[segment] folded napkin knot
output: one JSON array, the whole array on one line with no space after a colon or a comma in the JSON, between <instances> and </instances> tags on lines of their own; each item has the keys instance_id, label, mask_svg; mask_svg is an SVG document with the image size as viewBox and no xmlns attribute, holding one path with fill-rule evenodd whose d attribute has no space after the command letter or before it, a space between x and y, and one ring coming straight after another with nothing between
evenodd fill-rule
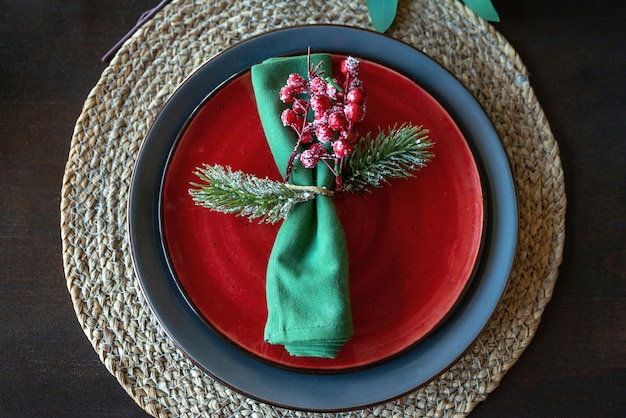
<instances>
[{"instance_id":1,"label":"folded napkin knot","mask_svg":"<svg viewBox=\"0 0 626 418\"><path fill-rule=\"evenodd\" d=\"M330 358L334 358L353 333L348 280L348 257L345 233L335 210L332 189L335 183L335 176L325 164L318 164L312 168L305 168L300 161L295 161L291 170L293 151L297 141L293 132L285 127L281 117L285 105L280 98L281 89L290 75L308 76L310 62L319 63L318 71L328 76L332 74L331 56L327 54L315 54L308 56L273 58L251 67L252 82L260 118L267 141L277 166L283 177L287 177L289 167L289 187L309 191L317 195L314 199L295 205L279 229L268 263L266 278L266 291L268 314L264 335L266 342L283 345L291 355Z\"/></svg>"}]
</instances>

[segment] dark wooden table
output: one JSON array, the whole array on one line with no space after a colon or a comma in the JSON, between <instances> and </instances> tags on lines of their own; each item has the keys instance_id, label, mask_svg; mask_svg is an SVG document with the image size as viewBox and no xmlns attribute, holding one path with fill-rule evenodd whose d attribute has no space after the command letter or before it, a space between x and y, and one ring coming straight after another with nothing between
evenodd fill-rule
<instances>
[{"instance_id":1,"label":"dark wooden table","mask_svg":"<svg viewBox=\"0 0 626 418\"><path fill-rule=\"evenodd\" d=\"M535 339L493 394L475 409L473 417L626 417L626 118L626 3L620 0L597 2L565 0L500 0L494 2L503 20L496 26L514 46L529 69L533 86L561 148L568 198L567 229L564 261L551 303L547 307ZM0 417L29 416L146 416L102 365L76 320L64 278L59 227L60 188L73 128L86 97L105 67L99 58L133 25L141 13L157 4L156 0L101 1L3 0L0 18Z\"/></svg>"}]
</instances>

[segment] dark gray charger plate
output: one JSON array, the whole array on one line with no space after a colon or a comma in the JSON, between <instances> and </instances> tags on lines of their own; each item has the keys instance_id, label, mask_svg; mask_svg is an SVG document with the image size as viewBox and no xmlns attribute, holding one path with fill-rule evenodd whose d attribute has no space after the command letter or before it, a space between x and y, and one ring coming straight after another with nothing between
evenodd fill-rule
<instances>
[{"instance_id":1,"label":"dark gray charger plate","mask_svg":"<svg viewBox=\"0 0 626 418\"><path fill-rule=\"evenodd\" d=\"M409 392L435 378L458 359L484 329L505 290L515 253L517 237L517 203L511 171L501 143L486 114L469 92L445 69L413 47L380 34L359 29L328 25L314 25L277 30L245 41L211 59L186 80L171 97L156 120L145 141L134 170L129 201L129 233L137 277L148 302L165 331L189 358L217 379L238 391L261 401L288 408L321 411L354 409L387 401ZM425 340L393 359L361 370L335 374L308 374L282 369L259 361L232 346L211 330L188 303L178 286L169 264L162 240L160 216L160 197L162 180L170 153L181 130L199 105L217 88L236 74L267 58L296 53L305 53L308 46L315 51L351 54L379 62L408 76L432 94L451 115L467 139L479 165L485 189L487 220L483 251L475 277L467 292L448 319Z\"/></svg>"}]
</instances>

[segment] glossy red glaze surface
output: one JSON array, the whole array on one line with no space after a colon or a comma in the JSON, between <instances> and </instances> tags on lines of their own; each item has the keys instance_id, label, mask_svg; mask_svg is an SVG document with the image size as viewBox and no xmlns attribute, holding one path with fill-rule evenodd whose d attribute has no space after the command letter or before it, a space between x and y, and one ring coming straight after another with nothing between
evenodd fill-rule
<instances>
[{"instance_id":1,"label":"glossy red glaze surface","mask_svg":"<svg viewBox=\"0 0 626 418\"><path fill-rule=\"evenodd\" d=\"M254 355L282 366L314 370L341 370L372 364L397 354L421 340L443 321L462 295L471 277L480 249L484 221L482 188L477 167L467 143L452 119L430 95L412 81L393 71L374 63L362 61L360 75L368 95L366 120L358 125L361 134L405 122L422 125L430 130L430 137L435 143L435 159L412 179L395 181L366 195L341 194L336 199L336 207L347 235L350 258L350 289L355 333L335 360L290 357L282 347L263 342L263 331L267 314L264 285L267 262L279 225L262 224L239 217L215 212L196 206L188 194L189 183L198 180L193 171L204 163L225 165L262 177L280 179L265 139L257 113L249 73L237 77L216 93L199 109L180 138L167 170L163 193L163 224L164 238L175 274L190 301L213 328L238 347Z\"/></svg>"}]
</instances>

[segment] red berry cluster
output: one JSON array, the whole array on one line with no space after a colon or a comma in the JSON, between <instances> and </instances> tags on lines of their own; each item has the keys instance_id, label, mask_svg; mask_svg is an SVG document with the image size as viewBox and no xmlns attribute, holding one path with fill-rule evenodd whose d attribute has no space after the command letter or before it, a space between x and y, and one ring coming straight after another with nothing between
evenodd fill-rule
<instances>
[{"instance_id":1,"label":"red berry cluster","mask_svg":"<svg viewBox=\"0 0 626 418\"><path fill-rule=\"evenodd\" d=\"M309 63L308 80L298 74L289 75L286 84L280 91L280 99L285 103L292 103L291 107L283 111L281 118L283 124L292 128L299 137L287 169L287 178L291 170L294 159L299 159L305 168L314 168L319 161L323 161L335 175L337 188L341 188L341 171L344 158L353 152L356 138L355 123L363 120L365 113L366 94L358 77L359 61L351 56L341 62L341 72L344 77L343 83L339 83L336 78L323 77L319 69L320 65L312 69ZM312 110L312 121L309 116ZM300 153L301 147L306 148Z\"/></svg>"}]
</instances>

